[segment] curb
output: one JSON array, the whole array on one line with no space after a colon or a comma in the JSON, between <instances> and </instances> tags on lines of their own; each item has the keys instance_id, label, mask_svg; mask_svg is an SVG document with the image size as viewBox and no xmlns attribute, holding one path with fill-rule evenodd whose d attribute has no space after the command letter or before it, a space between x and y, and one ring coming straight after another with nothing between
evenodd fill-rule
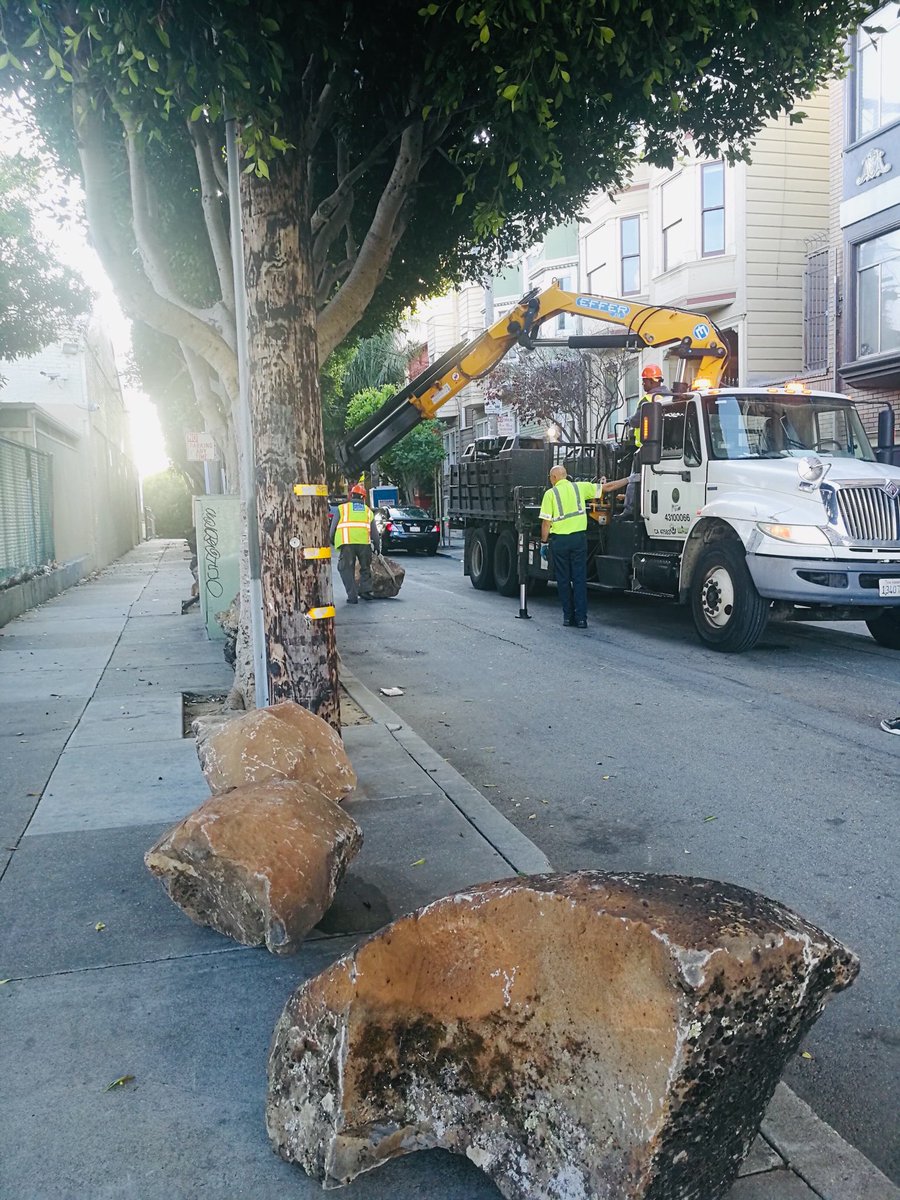
<instances>
[{"instance_id":1,"label":"curb","mask_svg":"<svg viewBox=\"0 0 900 1200\"><path fill-rule=\"evenodd\" d=\"M810 1107L784 1084L779 1083L761 1125L761 1133L800 1178L823 1200L900 1200L900 1190L860 1152L817 1116Z\"/></svg>"},{"instance_id":2,"label":"curb","mask_svg":"<svg viewBox=\"0 0 900 1200\"><path fill-rule=\"evenodd\" d=\"M508 862L514 873L525 875L553 872L552 864L540 850L493 806L474 786L467 781L441 756L406 724L401 717L355 677L342 661L339 670L341 682L351 698L376 722L384 725L402 748L432 779L452 803L486 841Z\"/></svg>"}]
</instances>

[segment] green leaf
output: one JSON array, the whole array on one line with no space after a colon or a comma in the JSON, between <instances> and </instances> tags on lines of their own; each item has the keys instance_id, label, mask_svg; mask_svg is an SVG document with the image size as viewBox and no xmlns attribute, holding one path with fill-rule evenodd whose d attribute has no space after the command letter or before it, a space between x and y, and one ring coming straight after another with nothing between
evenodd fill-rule
<instances>
[{"instance_id":1,"label":"green leaf","mask_svg":"<svg viewBox=\"0 0 900 1200\"><path fill-rule=\"evenodd\" d=\"M277 151L285 151L288 147L288 143L282 139L271 135L269 140L272 147Z\"/></svg>"},{"instance_id":2,"label":"green leaf","mask_svg":"<svg viewBox=\"0 0 900 1200\"><path fill-rule=\"evenodd\" d=\"M52 46L48 46L48 54L52 64L59 68L63 66L63 59L60 53Z\"/></svg>"},{"instance_id":3,"label":"green leaf","mask_svg":"<svg viewBox=\"0 0 900 1200\"><path fill-rule=\"evenodd\" d=\"M653 24L653 14L652 10L648 9L642 12L641 15L640 20L649 27Z\"/></svg>"},{"instance_id":4,"label":"green leaf","mask_svg":"<svg viewBox=\"0 0 900 1200\"><path fill-rule=\"evenodd\" d=\"M132 53L133 57L138 61L143 61L145 57L143 52L137 48L133 48Z\"/></svg>"},{"instance_id":5,"label":"green leaf","mask_svg":"<svg viewBox=\"0 0 900 1200\"><path fill-rule=\"evenodd\" d=\"M269 169L266 161L262 159L258 159L256 165L257 175L268 180L270 177Z\"/></svg>"},{"instance_id":6,"label":"green leaf","mask_svg":"<svg viewBox=\"0 0 900 1200\"><path fill-rule=\"evenodd\" d=\"M126 72L129 78L134 85L137 86L139 82L139 78L135 69L131 66L129 66Z\"/></svg>"},{"instance_id":7,"label":"green leaf","mask_svg":"<svg viewBox=\"0 0 900 1200\"><path fill-rule=\"evenodd\" d=\"M510 101L514 101L519 91L519 84L510 84L504 88L501 94L502 98Z\"/></svg>"},{"instance_id":8,"label":"green leaf","mask_svg":"<svg viewBox=\"0 0 900 1200\"><path fill-rule=\"evenodd\" d=\"M196 105L192 111L190 116L190 120L192 123L197 121L202 116L203 112L203 105Z\"/></svg>"},{"instance_id":9,"label":"green leaf","mask_svg":"<svg viewBox=\"0 0 900 1200\"><path fill-rule=\"evenodd\" d=\"M565 70L560 70L560 76L563 82L567 84L570 83L570 74Z\"/></svg>"},{"instance_id":10,"label":"green leaf","mask_svg":"<svg viewBox=\"0 0 900 1200\"><path fill-rule=\"evenodd\" d=\"M55 65L51 65L43 74L42 78L45 80L48 80L54 77L57 71L57 67Z\"/></svg>"},{"instance_id":11,"label":"green leaf","mask_svg":"<svg viewBox=\"0 0 900 1200\"><path fill-rule=\"evenodd\" d=\"M464 201L465 197L465 192L461 192L457 194L455 200L454 207L458 207L462 205Z\"/></svg>"},{"instance_id":12,"label":"green leaf","mask_svg":"<svg viewBox=\"0 0 900 1200\"><path fill-rule=\"evenodd\" d=\"M423 121L427 120L432 108L430 104L423 107L421 114Z\"/></svg>"},{"instance_id":13,"label":"green leaf","mask_svg":"<svg viewBox=\"0 0 900 1200\"><path fill-rule=\"evenodd\" d=\"M22 45L26 48L34 47L40 39L41 32L40 28L33 31Z\"/></svg>"},{"instance_id":14,"label":"green leaf","mask_svg":"<svg viewBox=\"0 0 900 1200\"><path fill-rule=\"evenodd\" d=\"M168 34L162 26L154 24L155 31L162 45L168 49L171 45L170 39Z\"/></svg>"},{"instance_id":15,"label":"green leaf","mask_svg":"<svg viewBox=\"0 0 900 1200\"><path fill-rule=\"evenodd\" d=\"M255 170L256 165L255 161L250 161L247 166L243 168L242 174L249 174Z\"/></svg>"},{"instance_id":16,"label":"green leaf","mask_svg":"<svg viewBox=\"0 0 900 1200\"><path fill-rule=\"evenodd\" d=\"M9 63L10 59L10 53L4 53L0 55L0 69L4 69Z\"/></svg>"},{"instance_id":17,"label":"green leaf","mask_svg":"<svg viewBox=\"0 0 900 1200\"><path fill-rule=\"evenodd\" d=\"M147 56L147 65L151 72L158 72L159 68L158 60L151 56Z\"/></svg>"},{"instance_id":18,"label":"green leaf","mask_svg":"<svg viewBox=\"0 0 900 1200\"><path fill-rule=\"evenodd\" d=\"M522 176L517 173L514 178L514 184L518 190L522 191L524 186Z\"/></svg>"},{"instance_id":19,"label":"green leaf","mask_svg":"<svg viewBox=\"0 0 900 1200\"><path fill-rule=\"evenodd\" d=\"M73 83L73 76L65 69L61 68L59 72L60 78L64 81L68 83Z\"/></svg>"},{"instance_id":20,"label":"green leaf","mask_svg":"<svg viewBox=\"0 0 900 1200\"><path fill-rule=\"evenodd\" d=\"M260 23L263 29L267 32L278 32L280 29L279 23L271 17L263 17Z\"/></svg>"},{"instance_id":21,"label":"green leaf","mask_svg":"<svg viewBox=\"0 0 900 1200\"><path fill-rule=\"evenodd\" d=\"M514 176L518 171L518 160L509 165L508 172L508 177Z\"/></svg>"},{"instance_id":22,"label":"green leaf","mask_svg":"<svg viewBox=\"0 0 900 1200\"><path fill-rule=\"evenodd\" d=\"M482 44L486 44L490 38L490 30L487 24L484 24L481 28L479 35L479 39Z\"/></svg>"}]
</instances>

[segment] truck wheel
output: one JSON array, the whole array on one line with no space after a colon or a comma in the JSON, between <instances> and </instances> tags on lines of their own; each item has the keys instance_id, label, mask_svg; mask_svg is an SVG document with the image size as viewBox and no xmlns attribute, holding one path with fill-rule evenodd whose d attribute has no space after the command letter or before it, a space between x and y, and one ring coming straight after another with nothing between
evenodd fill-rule
<instances>
[{"instance_id":1,"label":"truck wheel","mask_svg":"<svg viewBox=\"0 0 900 1200\"><path fill-rule=\"evenodd\" d=\"M712 648L724 652L738 653L750 649L758 642L768 622L770 603L758 594L749 572L742 547L727 541L716 541L700 552L691 582L691 606L694 623L700 638Z\"/></svg>"},{"instance_id":2,"label":"truck wheel","mask_svg":"<svg viewBox=\"0 0 900 1200\"><path fill-rule=\"evenodd\" d=\"M878 644L890 649L900 650L900 610L890 609L879 616L865 621L868 629Z\"/></svg>"},{"instance_id":3,"label":"truck wheel","mask_svg":"<svg viewBox=\"0 0 900 1200\"><path fill-rule=\"evenodd\" d=\"M515 534L510 530L504 530L499 533L495 544L493 560L495 584L498 592L502 595L508 597L516 596L519 592L517 550L517 544Z\"/></svg>"},{"instance_id":4,"label":"truck wheel","mask_svg":"<svg viewBox=\"0 0 900 1200\"><path fill-rule=\"evenodd\" d=\"M493 561L493 537L482 529L477 529L472 537L470 557L470 580L474 588L478 590L491 590L495 587Z\"/></svg>"}]
</instances>

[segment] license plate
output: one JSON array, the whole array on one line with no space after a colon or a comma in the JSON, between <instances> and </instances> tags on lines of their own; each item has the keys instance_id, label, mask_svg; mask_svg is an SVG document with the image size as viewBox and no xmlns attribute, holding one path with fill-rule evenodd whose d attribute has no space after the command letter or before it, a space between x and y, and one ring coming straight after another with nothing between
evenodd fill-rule
<instances>
[{"instance_id":1,"label":"license plate","mask_svg":"<svg viewBox=\"0 0 900 1200\"><path fill-rule=\"evenodd\" d=\"M410 525L408 528L409 532L416 533L421 532L421 527L418 525Z\"/></svg>"},{"instance_id":2,"label":"license plate","mask_svg":"<svg viewBox=\"0 0 900 1200\"><path fill-rule=\"evenodd\" d=\"M900 597L900 578L895 579L879 579L879 596L884 598L891 597Z\"/></svg>"}]
</instances>

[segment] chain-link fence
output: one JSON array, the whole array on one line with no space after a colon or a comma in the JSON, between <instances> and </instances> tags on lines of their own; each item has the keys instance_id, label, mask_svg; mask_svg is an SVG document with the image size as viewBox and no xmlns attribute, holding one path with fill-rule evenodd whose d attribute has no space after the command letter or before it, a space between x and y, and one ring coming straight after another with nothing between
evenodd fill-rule
<instances>
[{"instance_id":1,"label":"chain-link fence","mask_svg":"<svg viewBox=\"0 0 900 1200\"><path fill-rule=\"evenodd\" d=\"M0 582L27 570L32 570L55 559L52 519L52 484L50 455L15 442L0 438Z\"/></svg>"}]
</instances>

